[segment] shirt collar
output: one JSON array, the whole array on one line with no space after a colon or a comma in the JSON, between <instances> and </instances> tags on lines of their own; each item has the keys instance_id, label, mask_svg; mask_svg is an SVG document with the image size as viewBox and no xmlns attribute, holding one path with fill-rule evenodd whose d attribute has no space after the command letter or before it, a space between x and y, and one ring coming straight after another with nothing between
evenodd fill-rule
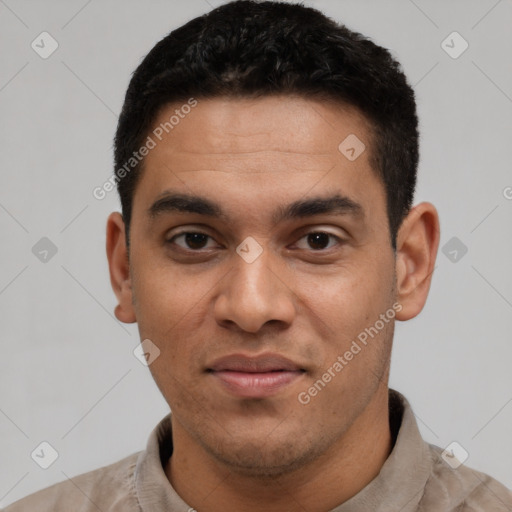
<instances>
[{"instance_id":1,"label":"shirt collar","mask_svg":"<svg viewBox=\"0 0 512 512\"><path fill-rule=\"evenodd\" d=\"M393 432L393 425L397 425L398 433L392 450L377 476L357 494L330 512L361 512L371 510L377 512L393 511L410 512L416 510L432 468L432 462L428 445L422 438L415 418L409 403L403 395L390 388L389 395L390 424ZM135 486L138 500L143 512L165 512L177 510L187 510L191 508L179 496L169 482L164 471L164 466L172 452L172 439L171 414L167 414L150 434L146 449L139 456L135 470Z\"/></svg>"},{"instance_id":2,"label":"shirt collar","mask_svg":"<svg viewBox=\"0 0 512 512\"><path fill-rule=\"evenodd\" d=\"M432 469L432 461L428 445L422 438L414 415L410 405L406 398L397 391L389 389L389 399L390 425L396 422L400 425L393 448L377 476L357 494L330 512L359 512L371 510L377 512L387 512L391 510L398 512L409 512L416 511Z\"/></svg>"}]
</instances>

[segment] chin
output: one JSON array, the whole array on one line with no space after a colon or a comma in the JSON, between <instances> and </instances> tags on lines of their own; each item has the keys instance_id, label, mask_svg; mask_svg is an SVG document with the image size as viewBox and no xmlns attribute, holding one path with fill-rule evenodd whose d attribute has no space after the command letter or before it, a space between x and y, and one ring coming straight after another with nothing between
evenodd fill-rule
<instances>
[{"instance_id":1,"label":"chin","mask_svg":"<svg viewBox=\"0 0 512 512\"><path fill-rule=\"evenodd\" d=\"M278 438L270 440L267 435L262 435L260 439L243 440L243 438L229 439L215 443L202 444L204 448L214 458L230 471L243 476L262 479L289 474L305 466L313 461L323 453L328 447L320 443L314 444L302 434L301 437L290 433L285 440ZM302 443L298 444L296 439L302 439Z\"/></svg>"}]
</instances>

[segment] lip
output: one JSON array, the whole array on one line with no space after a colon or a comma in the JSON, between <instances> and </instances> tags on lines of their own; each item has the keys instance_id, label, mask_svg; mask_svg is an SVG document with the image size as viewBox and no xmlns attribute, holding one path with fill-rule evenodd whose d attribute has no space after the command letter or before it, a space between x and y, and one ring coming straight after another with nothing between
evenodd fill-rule
<instances>
[{"instance_id":1,"label":"lip","mask_svg":"<svg viewBox=\"0 0 512 512\"><path fill-rule=\"evenodd\" d=\"M240 397L251 398L263 398L275 395L303 375L305 370L292 361L278 354L265 354L257 356L248 356L241 354L234 354L217 360L206 370L228 391Z\"/></svg>"}]
</instances>

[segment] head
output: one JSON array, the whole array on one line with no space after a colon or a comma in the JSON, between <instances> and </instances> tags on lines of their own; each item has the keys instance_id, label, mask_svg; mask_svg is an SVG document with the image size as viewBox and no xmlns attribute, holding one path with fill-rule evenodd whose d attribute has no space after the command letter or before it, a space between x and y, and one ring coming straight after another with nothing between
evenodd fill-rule
<instances>
[{"instance_id":1,"label":"head","mask_svg":"<svg viewBox=\"0 0 512 512\"><path fill-rule=\"evenodd\" d=\"M438 221L434 207L426 202L412 208L418 158L418 125L413 92L399 66L389 52L311 8L287 3L240 1L225 4L171 32L150 51L131 78L115 137L115 164L122 209L108 218L107 245L112 284L119 302L115 315L123 322L137 322L142 340L148 339L160 352L149 368L173 412L173 428L220 463L241 472L262 476L290 471L321 456L365 415L369 421L385 400L395 319L406 320L419 314L427 297L438 241ZM276 366L276 355L288 360L285 382L254 391L231 380L222 365L236 365L261 356L258 364Z\"/></svg>"}]
</instances>

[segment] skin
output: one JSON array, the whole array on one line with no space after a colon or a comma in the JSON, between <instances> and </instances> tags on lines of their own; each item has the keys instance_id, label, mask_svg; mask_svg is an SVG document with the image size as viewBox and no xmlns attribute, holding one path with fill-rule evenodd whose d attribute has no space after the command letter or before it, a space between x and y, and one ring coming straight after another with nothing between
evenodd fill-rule
<instances>
[{"instance_id":1,"label":"skin","mask_svg":"<svg viewBox=\"0 0 512 512\"><path fill-rule=\"evenodd\" d=\"M431 203L416 204L401 225L395 254L391 245L387 218L385 188L369 163L371 147L370 127L359 111L346 106L292 96L251 99L203 99L145 158L144 169L134 195L128 255L123 220L119 213L110 214L107 226L107 251L112 285L119 303L115 313L120 322L138 322L141 339L150 339L162 351L149 369L172 410L174 452L164 468L171 484L188 505L203 511L326 511L346 501L375 478L392 449L388 415L388 380L394 321L390 321L306 406L297 399L300 392L307 391L350 346L353 340L396 303L402 306L395 319L404 321L417 316L426 302L439 241L439 216ZM236 353L254 355L276 352L299 364L305 373L274 396L258 399L236 397L226 391L205 369L217 358ZM331 195L336 191L362 205L361 214L331 213L273 222L272 215L276 208L300 199ZM164 211L152 216L148 211L153 203L169 190L203 196L218 203L229 218L219 219L193 213ZM364 142L367 148L355 161L348 160L337 147L351 133ZM249 264L234 250L249 235L264 249L256 260ZM184 236L170 240L180 231L206 233L203 245L188 245ZM162 109L154 126L168 119L179 105L173 104ZM307 235L321 231L335 235L315 245Z\"/></svg>"}]
</instances>

